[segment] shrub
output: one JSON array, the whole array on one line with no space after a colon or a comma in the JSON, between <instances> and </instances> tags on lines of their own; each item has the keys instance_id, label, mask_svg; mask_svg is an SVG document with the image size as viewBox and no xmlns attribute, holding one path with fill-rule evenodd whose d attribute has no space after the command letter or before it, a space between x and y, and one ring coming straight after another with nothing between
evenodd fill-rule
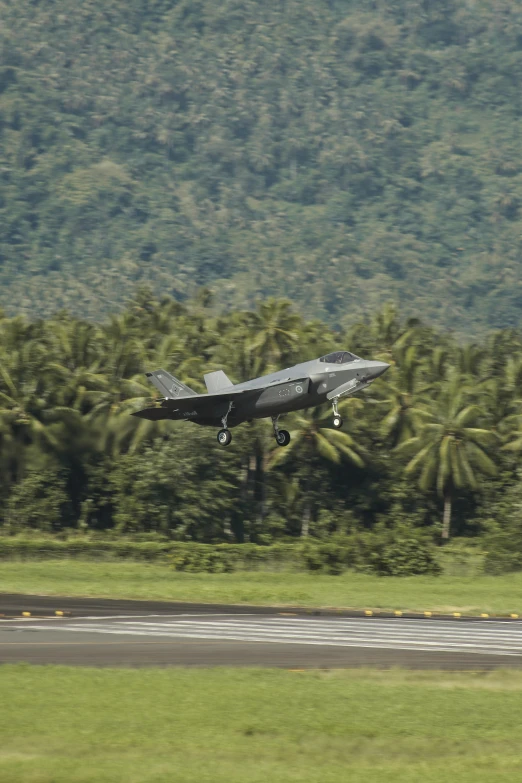
<instances>
[{"instance_id":1,"label":"shrub","mask_svg":"<svg viewBox=\"0 0 522 783\"><path fill-rule=\"evenodd\" d=\"M321 542L316 542L310 541L302 548L302 557L303 563L308 570L325 572L329 574L336 575L341 574L349 565L353 565L355 560L353 546L353 542L347 536L335 536L327 541Z\"/></svg>"},{"instance_id":2,"label":"shrub","mask_svg":"<svg viewBox=\"0 0 522 783\"><path fill-rule=\"evenodd\" d=\"M420 574L439 574L441 570L436 557L436 548L426 534L411 526L402 525L389 529L382 525L371 531L357 531L345 536L340 535L323 542L307 544L303 551L303 562L309 570L326 572L332 574L339 574L349 567L359 571L375 573L382 575L405 576Z\"/></svg>"},{"instance_id":3,"label":"shrub","mask_svg":"<svg viewBox=\"0 0 522 783\"><path fill-rule=\"evenodd\" d=\"M31 471L12 488L3 511L4 521L8 529L17 530L32 528L50 532L61 528L65 519L71 515L70 504L66 486L66 478L61 472L49 469L41 471Z\"/></svg>"},{"instance_id":4,"label":"shrub","mask_svg":"<svg viewBox=\"0 0 522 783\"><path fill-rule=\"evenodd\" d=\"M110 536L88 537L80 536L63 539L55 537L0 537L0 558L88 557L94 559L103 559L108 557L149 561L165 561L171 563L175 570L196 573L228 573L239 570L274 570L287 568L338 575L348 568L385 575L439 574L440 568L435 557L435 548L428 538L414 528L404 527L390 530L383 527L373 532L358 531L348 535L340 534L324 540L309 539L305 543L299 540L267 546L248 544L202 544L194 542L174 542L166 539L140 540Z\"/></svg>"},{"instance_id":5,"label":"shrub","mask_svg":"<svg viewBox=\"0 0 522 783\"><path fill-rule=\"evenodd\" d=\"M367 570L385 576L405 576L425 574L438 575L441 569L436 557L436 549L429 536L423 531L406 524L401 524L391 528L387 528L383 525L377 526L375 530L361 535L360 559L358 566L360 570Z\"/></svg>"},{"instance_id":6,"label":"shrub","mask_svg":"<svg viewBox=\"0 0 522 783\"><path fill-rule=\"evenodd\" d=\"M405 576L425 574L440 574L441 568L435 558L434 547L416 536L408 535L406 536L398 536L389 543L384 545L376 564L376 571L382 575L399 576Z\"/></svg>"},{"instance_id":7,"label":"shrub","mask_svg":"<svg viewBox=\"0 0 522 783\"><path fill-rule=\"evenodd\" d=\"M237 570L240 558L235 546L232 545L226 548L216 546L200 544L193 546L178 546L172 556L171 561L177 571L182 571L198 573L204 572L211 573L228 573Z\"/></svg>"},{"instance_id":8,"label":"shrub","mask_svg":"<svg viewBox=\"0 0 522 783\"><path fill-rule=\"evenodd\" d=\"M511 519L509 524L503 527L495 523L490 523L489 530L484 539L484 547L486 551L484 566L484 572L493 575L522 570L522 526L519 518Z\"/></svg>"}]
</instances>

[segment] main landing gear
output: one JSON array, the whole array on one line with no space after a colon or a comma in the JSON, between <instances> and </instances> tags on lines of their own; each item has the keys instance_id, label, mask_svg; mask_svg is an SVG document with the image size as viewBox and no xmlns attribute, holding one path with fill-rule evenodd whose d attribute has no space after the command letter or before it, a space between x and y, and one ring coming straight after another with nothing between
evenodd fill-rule
<instances>
[{"instance_id":1,"label":"main landing gear","mask_svg":"<svg viewBox=\"0 0 522 783\"><path fill-rule=\"evenodd\" d=\"M232 409L233 405L230 401L228 411L222 419L223 429L220 430L217 435L217 440L220 445L224 446L228 446L231 442L232 438L232 434L228 429L227 424L228 416Z\"/></svg>"},{"instance_id":2,"label":"main landing gear","mask_svg":"<svg viewBox=\"0 0 522 783\"><path fill-rule=\"evenodd\" d=\"M218 432L217 439L219 444L223 446L227 446L231 443L232 437L231 432L227 429L222 429Z\"/></svg>"},{"instance_id":3,"label":"main landing gear","mask_svg":"<svg viewBox=\"0 0 522 783\"><path fill-rule=\"evenodd\" d=\"M286 429L279 430L277 423L279 416L274 416L276 417L272 417L272 421L273 425L275 438L278 445L282 447L287 446L290 442L290 434Z\"/></svg>"},{"instance_id":4,"label":"main landing gear","mask_svg":"<svg viewBox=\"0 0 522 783\"><path fill-rule=\"evenodd\" d=\"M332 400L332 404L334 416L333 421L333 425L335 429L341 429L343 424L343 420L338 410L338 400L339 399L335 398Z\"/></svg>"}]
</instances>

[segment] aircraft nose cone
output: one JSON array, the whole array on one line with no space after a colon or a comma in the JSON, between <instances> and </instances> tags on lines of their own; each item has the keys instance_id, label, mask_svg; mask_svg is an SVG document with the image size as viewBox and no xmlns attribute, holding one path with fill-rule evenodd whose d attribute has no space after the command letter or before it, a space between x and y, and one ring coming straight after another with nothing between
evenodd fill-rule
<instances>
[{"instance_id":1,"label":"aircraft nose cone","mask_svg":"<svg viewBox=\"0 0 522 783\"><path fill-rule=\"evenodd\" d=\"M376 368L376 373L374 377L378 377L382 375L389 369L390 366L391 365L385 362L381 362L379 363L380 367Z\"/></svg>"},{"instance_id":2,"label":"aircraft nose cone","mask_svg":"<svg viewBox=\"0 0 522 783\"><path fill-rule=\"evenodd\" d=\"M367 370L370 378L373 380L383 375L387 371L390 366L388 363L379 361L372 361L367 363Z\"/></svg>"}]
</instances>

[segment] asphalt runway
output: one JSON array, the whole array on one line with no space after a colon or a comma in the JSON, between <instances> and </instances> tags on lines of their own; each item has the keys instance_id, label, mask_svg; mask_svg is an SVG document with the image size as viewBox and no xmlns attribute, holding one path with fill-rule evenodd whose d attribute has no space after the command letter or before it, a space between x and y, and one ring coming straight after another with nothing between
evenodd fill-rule
<instances>
[{"instance_id":1,"label":"asphalt runway","mask_svg":"<svg viewBox=\"0 0 522 783\"><path fill-rule=\"evenodd\" d=\"M271 666L288 668L369 666L451 669L485 669L522 666L522 622L510 620L446 620L426 618L340 616L336 613L283 612L273 608L223 607L131 601L104 601L88 599L57 599L29 596L0 596L0 662L18 662L105 666L214 666ZM23 611L32 616L19 617Z\"/></svg>"}]
</instances>

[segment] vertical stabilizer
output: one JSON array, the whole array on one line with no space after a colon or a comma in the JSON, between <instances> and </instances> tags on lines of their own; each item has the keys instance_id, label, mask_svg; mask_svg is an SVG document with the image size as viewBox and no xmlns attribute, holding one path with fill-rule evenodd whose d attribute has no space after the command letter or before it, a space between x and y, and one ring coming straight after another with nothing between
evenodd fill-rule
<instances>
[{"instance_id":1,"label":"vertical stabilizer","mask_svg":"<svg viewBox=\"0 0 522 783\"><path fill-rule=\"evenodd\" d=\"M179 397L196 396L195 392L176 378L163 369L161 369L145 374L149 380L160 392L166 398L174 399Z\"/></svg>"},{"instance_id":2,"label":"vertical stabilizer","mask_svg":"<svg viewBox=\"0 0 522 783\"><path fill-rule=\"evenodd\" d=\"M222 370L221 370L210 373L206 374L205 373L204 378L208 393L216 393L224 389L228 389L233 386L230 380Z\"/></svg>"}]
</instances>

